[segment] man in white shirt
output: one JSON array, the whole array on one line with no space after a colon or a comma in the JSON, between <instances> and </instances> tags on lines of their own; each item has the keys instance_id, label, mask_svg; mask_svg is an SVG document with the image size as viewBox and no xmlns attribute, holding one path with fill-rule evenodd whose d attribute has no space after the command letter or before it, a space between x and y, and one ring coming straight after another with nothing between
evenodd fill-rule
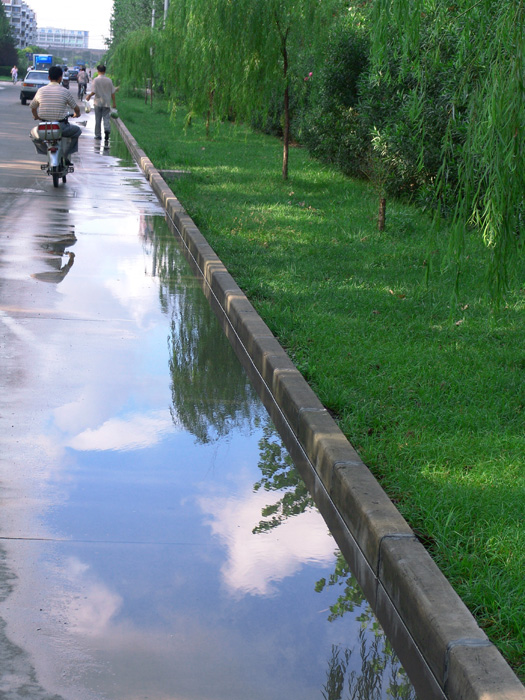
<instances>
[{"instance_id":1,"label":"man in white shirt","mask_svg":"<svg viewBox=\"0 0 525 700\"><path fill-rule=\"evenodd\" d=\"M95 140L101 140L101 122L104 121L104 126L105 142L109 140L111 127L110 118L111 106L116 110L116 105L115 96L116 90L110 78L105 76L106 68L104 65L97 66L98 76L93 81L90 94L86 96L86 100L90 100L93 95L95 95L94 105L95 109Z\"/></svg>"}]
</instances>

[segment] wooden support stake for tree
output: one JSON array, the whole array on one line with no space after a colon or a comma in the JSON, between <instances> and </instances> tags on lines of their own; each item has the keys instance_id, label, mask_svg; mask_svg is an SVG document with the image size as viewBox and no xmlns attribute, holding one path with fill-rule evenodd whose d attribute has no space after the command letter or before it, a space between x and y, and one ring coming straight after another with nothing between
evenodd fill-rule
<instances>
[{"instance_id":1,"label":"wooden support stake for tree","mask_svg":"<svg viewBox=\"0 0 525 700\"><path fill-rule=\"evenodd\" d=\"M379 232L385 230L386 214L386 198L381 197L379 201L378 227Z\"/></svg>"},{"instance_id":2,"label":"wooden support stake for tree","mask_svg":"<svg viewBox=\"0 0 525 700\"><path fill-rule=\"evenodd\" d=\"M147 104L148 100L148 92L150 96L150 103L152 106L153 99L153 95L152 78L148 78L150 79L146 79L145 98L145 104Z\"/></svg>"}]
</instances>

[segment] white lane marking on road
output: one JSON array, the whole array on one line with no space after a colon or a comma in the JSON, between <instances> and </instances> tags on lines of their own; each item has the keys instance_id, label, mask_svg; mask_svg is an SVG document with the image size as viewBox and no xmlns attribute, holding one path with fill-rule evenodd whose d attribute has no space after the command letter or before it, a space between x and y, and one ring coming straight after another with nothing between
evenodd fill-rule
<instances>
[{"instance_id":1,"label":"white lane marking on road","mask_svg":"<svg viewBox=\"0 0 525 700\"><path fill-rule=\"evenodd\" d=\"M33 333L2 310L0 308L0 320L21 340L27 342L35 342L35 337Z\"/></svg>"},{"instance_id":2,"label":"white lane marking on road","mask_svg":"<svg viewBox=\"0 0 525 700\"><path fill-rule=\"evenodd\" d=\"M23 188L16 188L0 187L0 192L10 194L18 194L33 193L37 194L47 192L44 190L39 189Z\"/></svg>"}]
</instances>

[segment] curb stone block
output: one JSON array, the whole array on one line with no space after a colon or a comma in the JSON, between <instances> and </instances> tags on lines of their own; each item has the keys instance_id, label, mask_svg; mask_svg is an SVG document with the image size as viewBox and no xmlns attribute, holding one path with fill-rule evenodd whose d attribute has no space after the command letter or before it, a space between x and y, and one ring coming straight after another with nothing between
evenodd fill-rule
<instances>
[{"instance_id":1,"label":"curb stone block","mask_svg":"<svg viewBox=\"0 0 525 700\"><path fill-rule=\"evenodd\" d=\"M271 386L274 374L279 368L284 369L296 369L289 357L268 328L268 334L248 337L245 346L248 351L255 368L268 386ZM236 330L241 331L241 325L245 328L250 311L242 312L239 314L234 314L231 320ZM258 317L258 313L253 310L254 317Z\"/></svg>"},{"instance_id":2,"label":"curb stone block","mask_svg":"<svg viewBox=\"0 0 525 700\"><path fill-rule=\"evenodd\" d=\"M327 491L331 492L334 466L337 462L352 458L352 451L347 440L326 409L306 409L300 409L299 416L298 437L310 458L315 470Z\"/></svg>"},{"instance_id":3,"label":"curb stone block","mask_svg":"<svg viewBox=\"0 0 525 700\"><path fill-rule=\"evenodd\" d=\"M330 495L343 520L360 547L368 563L377 576L381 547L385 538L395 536L414 537L412 530L390 500L366 466L360 461L335 465L333 471Z\"/></svg>"},{"instance_id":4,"label":"curb stone block","mask_svg":"<svg viewBox=\"0 0 525 700\"><path fill-rule=\"evenodd\" d=\"M203 274L206 266L214 263L221 266L221 269L225 271L225 269L221 262L217 257L213 255L213 251L206 241L198 241L192 240L190 251L198 266Z\"/></svg>"},{"instance_id":5,"label":"curb stone block","mask_svg":"<svg viewBox=\"0 0 525 700\"><path fill-rule=\"evenodd\" d=\"M242 318L247 314L252 314L256 313L252 305L237 285L235 289L227 290L221 303L227 314L230 321L235 328L243 323Z\"/></svg>"},{"instance_id":6,"label":"curb stone block","mask_svg":"<svg viewBox=\"0 0 525 700\"><path fill-rule=\"evenodd\" d=\"M441 686L445 686L448 648L459 640L467 639L478 644L485 644L489 641L462 601L452 588L424 547L414 536L413 538L385 538L381 544L379 578L383 588L409 629L419 648L425 650L425 658Z\"/></svg>"},{"instance_id":7,"label":"curb stone block","mask_svg":"<svg viewBox=\"0 0 525 700\"><path fill-rule=\"evenodd\" d=\"M486 646L479 647L464 645L458 645L449 651L447 674L445 689L447 697L458 698L462 700L478 700L486 698L492 700L523 700L523 686L516 677L509 677L508 666L494 646L490 644Z\"/></svg>"},{"instance_id":8,"label":"curb stone block","mask_svg":"<svg viewBox=\"0 0 525 700\"><path fill-rule=\"evenodd\" d=\"M276 401L283 411L295 435L298 436L300 425L300 415L302 410L307 409L325 410L323 406L316 395L296 368L290 369L286 369L279 367L274 371L271 389Z\"/></svg>"},{"instance_id":9,"label":"curb stone block","mask_svg":"<svg viewBox=\"0 0 525 700\"><path fill-rule=\"evenodd\" d=\"M240 290L237 284L229 272L227 272L222 263L218 264L210 261L205 264L206 274L206 279L216 297L223 308L225 308L227 298L230 293L238 293Z\"/></svg>"},{"instance_id":10,"label":"curb stone block","mask_svg":"<svg viewBox=\"0 0 525 700\"><path fill-rule=\"evenodd\" d=\"M257 313L253 312L246 312L239 315L235 324L235 319L231 319L235 331L243 344L247 347L253 348L260 339L268 338L272 337L271 331Z\"/></svg>"}]
</instances>

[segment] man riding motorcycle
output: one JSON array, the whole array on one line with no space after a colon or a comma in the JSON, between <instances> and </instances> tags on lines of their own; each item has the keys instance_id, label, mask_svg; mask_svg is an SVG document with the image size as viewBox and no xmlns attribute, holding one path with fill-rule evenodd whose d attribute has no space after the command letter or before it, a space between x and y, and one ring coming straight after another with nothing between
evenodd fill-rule
<instances>
[{"instance_id":1,"label":"man riding motorcycle","mask_svg":"<svg viewBox=\"0 0 525 700\"><path fill-rule=\"evenodd\" d=\"M72 165L69 156L78 151L78 139L82 132L77 125L69 124L68 119L71 109L73 109L75 118L80 116L80 110L72 93L61 85L64 70L59 66L51 66L49 70L49 84L40 88L30 104L32 113L35 120L44 121L57 121L61 123L62 137L69 139L69 146L67 140L64 144L64 153L66 165ZM39 139L37 127L31 131L31 137L38 153L46 155L48 147Z\"/></svg>"}]
</instances>

